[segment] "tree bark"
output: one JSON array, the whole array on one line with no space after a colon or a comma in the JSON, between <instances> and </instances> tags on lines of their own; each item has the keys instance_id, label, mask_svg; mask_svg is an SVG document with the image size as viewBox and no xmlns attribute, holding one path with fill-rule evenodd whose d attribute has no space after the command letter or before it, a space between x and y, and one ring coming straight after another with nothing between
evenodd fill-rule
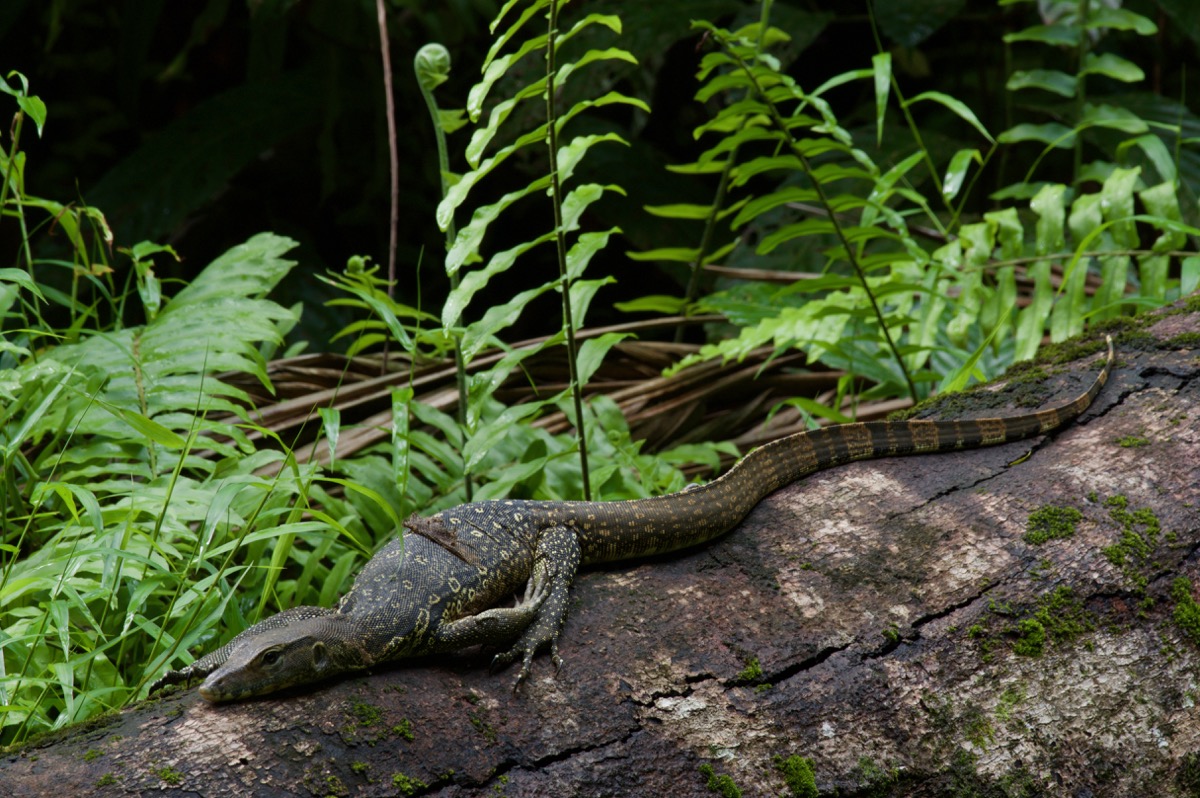
<instances>
[{"instance_id":1,"label":"tree bark","mask_svg":"<svg viewBox=\"0 0 1200 798\"><path fill-rule=\"evenodd\" d=\"M1032 796L1200 795L1200 612L1184 579L1200 585L1200 305L1193 301L1141 321L1117 338L1117 364L1105 390L1082 419L1052 436L975 451L855 463L812 476L767 498L735 532L708 546L677 555L581 573L561 643L562 673L540 656L531 680L514 695L515 670L489 674L487 651L432 658L284 696L231 705L210 706L189 689L4 754L0 762L0 792L11 795L158 795L707 796L734 785L746 796ZM1076 395L1096 375L1097 353L1077 360L941 403L924 415L995 416L1058 403Z\"/></svg>"}]
</instances>

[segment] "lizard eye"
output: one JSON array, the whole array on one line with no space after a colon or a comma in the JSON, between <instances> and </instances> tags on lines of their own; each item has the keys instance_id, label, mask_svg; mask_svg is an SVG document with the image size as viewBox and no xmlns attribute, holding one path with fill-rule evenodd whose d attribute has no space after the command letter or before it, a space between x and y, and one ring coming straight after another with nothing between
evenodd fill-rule
<instances>
[{"instance_id":1,"label":"lizard eye","mask_svg":"<svg viewBox=\"0 0 1200 798\"><path fill-rule=\"evenodd\" d=\"M269 667L276 665L279 661L280 657L280 652L274 648L265 652L262 656L262 663Z\"/></svg>"}]
</instances>

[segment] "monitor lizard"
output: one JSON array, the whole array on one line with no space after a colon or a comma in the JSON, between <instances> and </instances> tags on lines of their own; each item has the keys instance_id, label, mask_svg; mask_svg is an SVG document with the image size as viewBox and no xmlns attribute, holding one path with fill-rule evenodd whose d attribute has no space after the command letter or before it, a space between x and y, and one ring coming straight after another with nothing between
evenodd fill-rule
<instances>
[{"instance_id":1,"label":"monitor lizard","mask_svg":"<svg viewBox=\"0 0 1200 798\"><path fill-rule=\"evenodd\" d=\"M800 432L754 449L717 480L665 496L613 502L508 500L469 502L429 517L409 517L401 537L392 539L362 568L351 589L334 608L304 606L287 609L246 629L225 645L181 669L169 671L150 687L150 692L203 677L198 693L210 702L224 702L248 698L417 655L454 651L479 644L499 647L517 641L493 659L494 666L523 660L514 689L528 677L534 654L548 644L554 665L562 666L556 643L566 615L568 590L580 564L604 563L653 555L702 544L732 529L768 494L814 472L855 460L995 445L1055 430L1086 411L1107 380L1114 358L1111 337L1104 366L1087 391L1069 403L1020 416L954 421L858 422ZM525 595L513 606L503 606L523 586Z\"/></svg>"}]
</instances>

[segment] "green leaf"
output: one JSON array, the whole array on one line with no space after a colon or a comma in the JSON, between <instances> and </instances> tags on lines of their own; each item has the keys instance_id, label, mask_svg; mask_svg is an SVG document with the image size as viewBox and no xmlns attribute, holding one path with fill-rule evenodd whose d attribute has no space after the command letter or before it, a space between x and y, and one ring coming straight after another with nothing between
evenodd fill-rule
<instances>
[{"instance_id":1,"label":"green leaf","mask_svg":"<svg viewBox=\"0 0 1200 798\"><path fill-rule=\"evenodd\" d=\"M582 233L567 253L566 259L568 279L574 280L581 276L593 256L607 245L609 238L612 234L621 232L619 228L613 228L607 231Z\"/></svg>"},{"instance_id":2,"label":"green leaf","mask_svg":"<svg viewBox=\"0 0 1200 798\"><path fill-rule=\"evenodd\" d=\"M26 271L14 268L0 268L0 280L16 284L27 290L44 302L45 298L37 284Z\"/></svg>"},{"instance_id":3,"label":"green leaf","mask_svg":"<svg viewBox=\"0 0 1200 798\"><path fill-rule=\"evenodd\" d=\"M1146 122L1135 114L1125 109L1105 104L1095 105L1088 104L1075 129L1080 130L1090 127L1099 127L1118 130L1126 133L1137 134L1146 132L1149 128Z\"/></svg>"},{"instance_id":4,"label":"green leaf","mask_svg":"<svg viewBox=\"0 0 1200 798\"><path fill-rule=\"evenodd\" d=\"M610 332L597 337L586 340L579 347L576 369L580 386L586 385L600 365L611 348L621 341L631 337L632 333Z\"/></svg>"},{"instance_id":5,"label":"green leaf","mask_svg":"<svg viewBox=\"0 0 1200 798\"><path fill-rule=\"evenodd\" d=\"M756 218L766 212L789 203L812 203L818 201L819 195L815 190L811 189L789 186L761 197L757 197L747 202L731 223L731 227L735 229Z\"/></svg>"},{"instance_id":6,"label":"green leaf","mask_svg":"<svg viewBox=\"0 0 1200 798\"><path fill-rule=\"evenodd\" d=\"M673 248L661 248L640 252L630 251L626 253L627 257L635 261L663 261L689 263L693 262L700 257L700 248L691 248L675 247Z\"/></svg>"},{"instance_id":7,"label":"green leaf","mask_svg":"<svg viewBox=\"0 0 1200 798\"><path fill-rule=\"evenodd\" d=\"M653 216L661 218L667 218L693 220L705 220L712 214L712 205L686 204L672 204L657 206L643 206L643 210ZM0 270L0 278L3 278L3 270Z\"/></svg>"},{"instance_id":8,"label":"green leaf","mask_svg":"<svg viewBox=\"0 0 1200 798\"><path fill-rule=\"evenodd\" d=\"M1151 36L1157 33L1158 29L1154 22L1146 17L1124 8L1109 8L1101 5L1090 10L1086 19L1086 29L1090 30L1101 29L1124 30L1132 30L1142 36Z\"/></svg>"},{"instance_id":9,"label":"green leaf","mask_svg":"<svg viewBox=\"0 0 1200 798\"><path fill-rule=\"evenodd\" d=\"M965 180L969 168L972 161L982 164L982 157L978 149L963 149L955 153L950 162L943 183L942 193L945 198L952 199L957 196Z\"/></svg>"},{"instance_id":10,"label":"green leaf","mask_svg":"<svg viewBox=\"0 0 1200 798\"><path fill-rule=\"evenodd\" d=\"M675 315L683 313L687 305L687 298L661 295L648 295L627 301L614 303L615 308L625 313L642 312L648 312L667 315Z\"/></svg>"},{"instance_id":11,"label":"green leaf","mask_svg":"<svg viewBox=\"0 0 1200 798\"><path fill-rule=\"evenodd\" d=\"M131 428L149 440L170 449L183 449L188 444L185 439L161 424L135 411L119 407L98 397L91 397L92 401L126 423Z\"/></svg>"},{"instance_id":12,"label":"green leaf","mask_svg":"<svg viewBox=\"0 0 1200 798\"><path fill-rule=\"evenodd\" d=\"M1013 73L1006 84L1006 88L1011 91L1029 88L1038 88L1064 97L1071 98L1075 96L1077 91L1077 77L1057 70L1035 69L1033 70L1020 70Z\"/></svg>"},{"instance_id":13,"label":"green leaf","mask_svg":"<svg viewBox=\"0 0 1200 798\"><path fill-rule=\"evenodd\" d=\"M1182 296L1186 296L1200 289L1200 257L1196 256L1190 256L1183 259L1181 263L1181 273L1180 288Z\"/></svg>"},{"instance_id":14,"label":"green leaf","mask_svg":"<svg viewBox=\"0 0 1200 798\"><path fill-rule=\"evenodd\" d=\"M1176 184L1178 177L1174 155L1168 150L1162 138L1152 133L1148 133L1122 142L1117 149L1118 157L1124 158L1129 149L1139 148L1154 167L1161 181Z\"/></svg>"},{"instance_id":15,"label":"green leaf","mask_svg":"<svg viewBox=\"0 0 1200 798\"><path fill-rule=\"evenodd\" d=\"M1077 26L1062 24L1040 25L1028 27L1020 31L1002 36L1004 43L1034 42L1063 47L1072 48L1077 47L1081 39L1082 33Z\"/></svg>"},{"instance_id":16,"label":"green leaf","mask_svg":"<svg viewBox=\"0 0 1200 798\"><path fill-rule=\"evenodd\" d=\"M1064 149L1073 147L1076 134L1074 130L1058 123L1049 123L1039 124L1021 123L1001 133L997 139L1000 143L1014 143L1028 141L1037 141L1056 148Z\"/></svg>"},{"instance_id":17,"label":"green leaf","mask_svg":"<svg viewBox=\"0 0 1200 798\"><path fill-rule=\"evenodd\" d=\"M985 379L977 366L983 354L991 345L1011 311L1012 307L1010 305L1000 322L984 339L981 343L962 364L944 377L937 390L937 394L951 393L963 390L967 386L969 379L973 376L980 380Z\"/></svg>"},{"instance_id":18,"label":"green leaf","mask_svg":"<svg viewBox=\"0 0 1200 798\"><path fill-rule=\"evenodd\" d=\"M539 245L554 240L555 235L552 231L543 234L534 239L493 255L484 268L468 272L463 275L458 286L450 292L442 307L442 321L444 328L448 329L458 325L463 312L476 293L486 286L491 278L510 269L519 256Z\"/></svg>"},{"instance_id":19,"label":"green leaf","mask_svg":"<svg viewBox=\"0 0 1200 798\"><path fill-rule=\"evenodd\" d=\"M941 92L933 91L927 91L905 101L905 107L910 107L918 102L929 101L940 104L975 128L984 138L993 143L996 141L973 112L963 103L955 98Z\"/></svg>"},{"instance_id":20,"label":"green leaf","mask_svg":"<svg viewBox=\"0 0 1200 798\"><path fill-rule=\"evenodd\" d=\"M1089 51L1085 56L1083 65L1078 75L1097 74L1119 81L1132 83L1144 80L1145 76L1141 68L1132 62L1112 53L1105 53L1097 54Z\"/></svg>"}]
</instances>

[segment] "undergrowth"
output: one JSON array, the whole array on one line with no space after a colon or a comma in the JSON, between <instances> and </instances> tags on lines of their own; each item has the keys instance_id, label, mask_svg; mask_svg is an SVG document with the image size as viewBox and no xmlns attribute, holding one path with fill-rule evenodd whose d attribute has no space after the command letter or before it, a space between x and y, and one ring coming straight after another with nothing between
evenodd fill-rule
<instances>
[{"instance_id":1,"label":"undergrowth","mask_svg":"<svg viewBox=\"0 0 1200 798\"><path fill-rule=\"evenodd\" d=\"M690 447L654 456L643 454L611 399L584 397L584 387L624 331L577 339L590 306L614 278L588 269L620 229L590 229L592 207L604 197L620 200L626 187L578 178L599 147L622 151L626 142L591 116L604 107L644 115L647 102L615 88L611 70L636 67L620 16L552 0L510 0L491 25L494 43L462 110L441 110L432 96L449 71L449 53L427 49L417 67L440 143L443 198L435 219L446 234L447 301L435 310L404 305L366 257L325 278L337 302L362 313L337 339L353 356L391 344L416 361L453 360L460 378L453 405L420 402L412 384L390 389L390 438L350 458L338 457L337 440L353 431L333 405L313 410L329 465L319 465L262 420L234 377L248 375L270 390L267 362L282 353L302 307L284 307L268 297L293 268L291 239L265 232L226 252L185 286L160 277L176 252L153 242L115 242L101 209L37 197L26 185L25 124L41 136L48 111L19 74L0 83L17 110L9 139L0 150L0 224L15 227L20 244L0 276L0 745L143 698L145 685L280 607L334 603L361 564L413 512L429 513L474 498L630 498L681 490L685 461L716 462L715 447ZM693 133L707 147L694 162L671 168L712 184L712 203L654 205L646 213L695 226L695 240L629 256L681 270L680 296L644 296L623 306L630 311L721 315L706 345L676 368L703 358L739 358L756 347L801 348L809 359L846 372L835 397L794 400L812 419L846 420L862 398L914 398L988 377L1099 320L1173 300L1198 288L1200 269L1178 189L1179 130L1090 98L1089 80L1140 81L1137 66L1095 46L1107 36L1152 36L1153 22L1127 9L1091 2L1042 4L1049 20L1005 37L1013 48L1039 48L1055 68L1012 72L1009 96L1045 93L1064 101L1053 121L1021 121L993 134L966 104L940 91L908 97L883 45L870 63L810 88L789 71L789 32L773 24L772 2L761 2L754 22L732 29L700 20L696 101L707 115ZM562 346L570 373L565 385L546 385L536 401L506 406L497 392L533 355ZM936 107L977 142L947 155L926 146L913 109ZM555 334L516 349L504 337L540 296L559 298ZM870 129L843 124L828 97L836 88L862 81L872 88L876 112ZM1031 144L1037 149L1019 178L991 194L989 212L970 214L981 173L1000 160L1013 175ZM783 281L711 283L706 271L768 262L792 266ZM546 225L501 248L494 241L514 208L542 208ZM493 298L516 268L534 270L508 298L479 308L485 287ZM554 436L531 423L554 409L567 413L575 431ZM1057 156L1069 157L1071 180L1057 183L1040 175ZM879 153L886 127L900 156ZM1101 133L1113 157L1092 159Z\"/></svg>"}]
</instances>

